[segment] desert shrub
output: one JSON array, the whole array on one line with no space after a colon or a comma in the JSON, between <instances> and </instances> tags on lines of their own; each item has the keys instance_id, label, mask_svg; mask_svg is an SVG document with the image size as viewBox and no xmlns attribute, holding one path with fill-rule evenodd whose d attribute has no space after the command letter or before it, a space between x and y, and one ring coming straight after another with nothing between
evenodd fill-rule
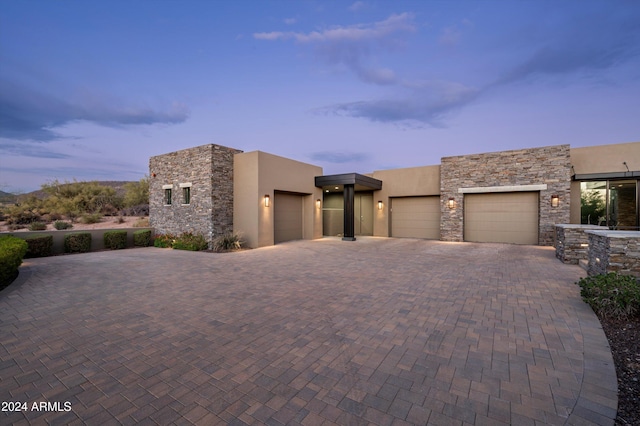
<instances>
[{"instance_id":1,"label":"desert shrub","mask_svg":"<svg viewBox=\"0 0 640 426\"><path fill-rule=\"evenodd\" d=\"M122 200L117 194L114 188L108 187L95 182L66 182L62 183L56 180L48 184L42 185L42 189L48 196L44 201L44 205L49 211L64 215L68 217L73 218L88 212L100 212L104 209L108 211L115 209L119 209L122 205Z\"/></svg>"},{"instance_id":2,"label":"desert shrub","mask_svg":"<svg viewBox=\"0 0 640 426\"><path fill-rule=\"evenodd\" d=\"M113 231L108 231L104 232L104 242L105 248L111 249L113 250L118 249L122 249L126 248L127 240L127 231L121 230L115 230Z\"/></svg>"},{"instance_id":3,"label":"desert shrub","mask_svg":"<svg viewBox=\"0 0 640 426\"><path fill-rule=\"evenodd\" d=\"M138 230L133 232L133 234L134 246L139 247L147 247L150 245L151 241L151 230Z\"/></svg>"},{"instance_id":4,"label":"desert shrub","mask_svg":"<svg viewBox=\"0 0 640 426\"><path fill-rule=\"evenodd\" d=\"M11 282L18 275L18 269L22 262L22 260L26 253L28 247L25 241L19 238L12 236L0 236L0 286L3 286Z\"/></svg>"},{"instance_id":5,"label":"desert shrub","mask_svg":"<svg viewBox=\"0 0 640 426\"><path fill-rule=\"evenodd\" d=\"M117 217L114 221L114 223L121 224L125 222L125 219L121 215Z\"/></svg>"},{"instance_id":6,"label":"desert shrub","mask_svg":"<svg viewBox=\"0 0 640 426\"><path fill-rule=\"evenodd\" d=\"M27 236L25 240L27 244L28 248L25 258L45 257L53 255L53 235L36 234L34 235Z\"/></svg>"},{"instance_id":7,"label":"desert shrub","mask_svg":"<svg viewBox=\"0 0 640 426\"><path fill-rule=\"evenodd\" d=\"M22 225L28 225L36 221L40 221L40 215L36 212L29 210L20 209L20 206L16 206L9 209L7 217L7 224Z\"/></svg>"},{"instance_id":8,"label":"desert shrub","mask_svg":"<svg viewBox=\"0 0 640 426\"><path fill-rule=\"evenodd\" d=\"M10 231L19 230L17 229L22 229L26 228L26 225L20 224L11 224L7 226Z\"/></svg>"},{"instance_id":9,"label":"desert shrub","mask_svg":"<svg viewBox=\"0 0 640 426\"><path fill-rule=\"evenodd\" d=\"M149 204L138 204L140 205L136 205L122 209L120 212L121 215L128 216L148 216L149 214Z\"/></svg>"},{"instance_id":10,"label":"desert shrub","mask_svg":"<svg viewBox=\"0 0 640 426\"><path fill-rule=\"evenodd\" d=\"M148 207L149 199L149 180L148 176L146 176L137 182L129 182L124 185L125 192L124 199L124 205L127 207L132 207L146 204Z\"/></svg>"},{"instance_id":11,"label":"desert shrub","mask_svg":"<svg viewBox=\"0 0 640 426\"><path fill-rule=\"evenodd\" d=\"M197 251L206 250L208 247L208 243L204 237L199 234L194 234L190 232L182 234L174 240L172 247L174 249L182 250Z\"/></svg>"},{"instance_id":12,"label":"desert shrub","mask_svg":"<svg viewBox=\"0 0 640 426\"><path fill-rule=\"evenodd\" d=\"M635 277L613 273L607 273L609 274L592 276L580 279L577 283L581 289L581 295L584 301L589 304L597 315L601 317L608 317L616 319L625 319L640 315L640 285Z\"/></svg>"},{"instance_id":13,"label":"desert shrub","mask_svg":"<svg viewBox=\"0 0 640 426\"><path fill-rule=\"evenodd\" d=\"M81 214L79 221L80 223L85 224L93 224L98 223L102 220L103 215L99 213L86 213L82 215Z\"/></svg>"},{"instance_id":14,"label":"desert shrub","mask_svg":"<svg viewBox=\"0 0 640 426\"><path fill-rule=\"evenodd\" d=\"M155 236L154 243L154 247L165 248L171 248L176 238L174 235L170 234L160 234Z\"/></svg>"},{"instance_id":15,"label":"desert shrub","mask_svg":"<svg viewBox=\"0 0 640 426\"><path fill-rule=\"evenodd\" d=\"M239 234L235 233L227 233L216 238L213 243L213 249L218 252L238 250L242 248L242 240Z\"/></svg>"},{"instance_id":16,"label":"desert shrub","mask_svg":"<svg viewBox=\"0 0 640 426\"><path fill-rule=\"evenodd\" d=\"M74 226L71 223L59 220L58 220L53 223L54 228L58 230L63 230L72 228Z\"/></svg>"},{"instance_id":17,"label":"desert shrub","mask_svg":"<svg viewBox=\"0 0 640 426\"><path fill-rule=\"evenodd\" d=\"M89 252L91 247L91 234L88 232L81 232L79 233L73 233L65 235L64 240L64 249L65 253L82 253Z\"/></svg>"},{"instance_id":18,"label":"desert shrub","mask_svg":"<svg viewBox=\"0 0 640 426\"><path fill-rule=\"evenodd\" d=\"M149 227L150 223L149 222L149 218L147 217L142 217L144 218L140 218L134 222L133 227Z\"/></svg>"},{"instance_id":19,"label":"desert shrub","mask_svg":"<svg viewBox=\"0 0 640 426\"><path fill-rule=\"evenodd\" d=\"M32 222L28 227L29 231L39 231L46 230L46 226L47 227L45 223L36 221L37 222Z\"/></svg>"}]
</instances>

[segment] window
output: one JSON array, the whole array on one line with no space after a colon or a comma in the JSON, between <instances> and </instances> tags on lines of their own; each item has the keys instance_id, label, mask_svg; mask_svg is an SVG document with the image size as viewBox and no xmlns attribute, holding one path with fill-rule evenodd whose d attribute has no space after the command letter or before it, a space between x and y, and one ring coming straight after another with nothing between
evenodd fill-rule
<instances>
[{"instance_id":1,"label":"window","mask_svg":"<svg viewBox=\"0 0 640 426\"><path fill-rule=\"evenodd\" d=\"M638 212L638 191L640 187L635 180L605 180L601 181L581 181L581 223L607 226L612 229L623 230L638 230L639 219Z\"/></svg>"},{"instance_id":2,"label":"window","mask_svg":"<svg viewBox=\"0 0 640 426\"><path fill-rule=\"evenodd\" d=\"M192 186L191 182L186 182L188 183L180 183L179 186L182 190L182 204L185 205L189 205L191 200L191 186Z\"/></svg>"},{"instance_id":3,"label":"window","mask_svg":"<svg viewBox=\"0 0 640 426\"><path fill-rule=\"evenodd\" d=\"M172 203L172 189L168 188L164 189L164 201L165 205L171 205Z\"/></svg>"},{"instance_id":4,"label":"window","mask_svg":"<svg viewBox=\"0 0 640 426\"><path fill-rule=\"evenodd\" d=\"M184 187L183 189L182 187L183 197L183 204L190 204L190 187Z\"/></svg>"}]
</instances>

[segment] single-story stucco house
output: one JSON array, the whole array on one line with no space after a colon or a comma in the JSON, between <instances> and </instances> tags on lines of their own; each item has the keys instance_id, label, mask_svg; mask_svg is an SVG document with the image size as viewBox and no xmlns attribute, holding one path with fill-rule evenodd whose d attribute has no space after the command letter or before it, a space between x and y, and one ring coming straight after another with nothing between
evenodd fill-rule
<instances>
[{"instance_id":1,"label":"single-story stucco house","mask_svg":"<svg viewBox=\"0 0 640 426\"><path fill-rule=\"evenodd\" d=\"M230 232L240 233L248 247L256 248L296 239L314 239L326 236L339 236L346 240L353 240L358 236L407 237L454 241L499 242L521 244L553 245L556 224L593 224L619 230L639 230L640 142L573 148L566 144L498 152L444 157L439 165L376 171L366 174L350 173L324 176L321 167L258 151L246 153L236 149L210 144L152 157L150 161L150 221L157 233L174 233L192 232L204 235L211 243L217 236Z\"/></svg>"}]
</instances>

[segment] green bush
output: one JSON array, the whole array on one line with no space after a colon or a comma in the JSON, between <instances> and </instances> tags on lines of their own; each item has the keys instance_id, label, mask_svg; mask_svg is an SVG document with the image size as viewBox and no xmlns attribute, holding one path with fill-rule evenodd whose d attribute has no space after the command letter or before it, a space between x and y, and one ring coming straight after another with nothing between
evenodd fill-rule
<instances>
[{"instance_id":1,"label":"green bush","mask_svg":"<svg viewBox=\"0 0 640 426\"><path fill-rule=\"evenodd\" d=\"M238 250L242 248L242 240L239 234L231 233L227 233L223 235L216 238L213 243L213 249L218 252Z\"/></svg>"},{"instance_id":2,"label":"green bush","mask_svg":"<svg viewBox=\"0 0 640 426\"><path fill-rule=\"evenodd\" d=\"M616 319L625 319L640 315L640 285L635 277L624 275L620 275L616 273L609 273L605 275L598 275L580 279L577 283L581 288L581 295L584 301L589 304L597 315L601 317L610 317Z\"/></svg>"},{"instance_id":3,"label":"green bush","mask_svg":"<svg viewBox=\"0 0 640 426\"><path fill-rule=\"evenodd\" d=\"M127 242L127 231L123 230L115 230L113 231L108 231L104 232L104 242L105 248L111 249L113 250L118 249L122 249L126 248Z\"/></svg>"},{"instance_id":4,"label":"green bush","mask_svg":"<svg viewBox=\"0 0 640 426\"><path fill-rule=\"evenodd\" d=\"M0 236L0 287L7 285L18 275L18 269L22 262L22 260L26 253L28 247L26 242L19 238L12 236Z\"/></svg>"},{"instance_id":5,"label":"green bush","mask_svg":"<svg viewBox=\"0 0 640 426\"><path fill-rule=\"evenodd\" d=\"M39 231L46 230L46 226L47 227L45 223L36 221L37 222L32 222L28 227L29 231Z\"/></svg>"},{"instance_id":6,"label":"green bush","mask_svg":"<svg viewBox=\"0 0 640 426\"><path fill-rule=\"evenodd\" d=\"M134 246L139 247L147 247L150 245L151 241L151 230L138 230L133 233Z\"/></svg>"},{"instance_id":7,"label":"green bush","mask_svg":"<svg viewBox=\"0 0 640 426\"><path fill-rule=\"evenodd\" d=\"M99 213L89 213L81 215L81 216L79 220L80 223L85 224L93 224L98 223L102 220L103 215Z\"/></svg>"},{"instance_id":8,"label":"green bush","mask_svg":"<svg viewBox=\"0 0 640 426\"><path fill-rule=\"evenodd\" d=\"M72 228L74 224L60 220L56 220L53 225L55 229L59 230L63 230Z\"/></svg>"},{"instance_id":9,"label":"green bush","mask_svg":"<svg viewBox=\"0 0 640 426\"><path fill-rule=\"evenodd\" d=\"M199 234L195 234L188 232L180 235L173 243L172 248L175 249L182 250L197 251L206 250L208 247L208 243L204 237Z\"/></svg>"},{"instance_id":10,"label":"green bush","mask_svg":"<svg viewBox=\"0 0 640 426\"><path fill-rule=\"evenodd\" d=\"M27 236L25 240L28 246L28 249L25 257L28 258L42 257L53 256L53 235L36 234Z\"/></svg>"},{"instance_id":11,"label":"green bush","mask_svg":"<svg viewBox=\"0 0 640 426\"><path fill-rule=\"evenodd\" d=\"M81 232L79 233L73 233L65 235L64 240L64 249L65 253L82 253L89 252L91 247L91 234L87 232Z\"/></svg>"},{"instance_id":12,"label":"green bush","mask_svg":"<svg viewBox=\"0 0 640 426\"><path fill-rule=\"evenodd\" d=\"M154 243L154 247L165 248L171 248L176 238L174 235L170 234L160 234L155 236Z\"/></svg>"}]
</instances>

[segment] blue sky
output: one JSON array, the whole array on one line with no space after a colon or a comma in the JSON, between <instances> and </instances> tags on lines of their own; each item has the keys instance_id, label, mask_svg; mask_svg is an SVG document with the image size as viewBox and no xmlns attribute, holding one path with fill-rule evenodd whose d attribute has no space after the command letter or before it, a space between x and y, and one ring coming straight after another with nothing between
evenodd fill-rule
<instances>
[{"instance_id":1,"label":"blue sky","mask_svg":"<svg viewBox=\"0 0 640 426\"><path fill-rule=\"evenodd\" d=\"M242 1L18 1L0 0L0 190L28 192L51 180L138 180L148 172L148 157L211 142L248 151L259 150L322 166L327 174L438 164L443 156L569 143L574 147L638 141L640 137L640 2L636 1Z\"/></svg>"}]
</instances>

